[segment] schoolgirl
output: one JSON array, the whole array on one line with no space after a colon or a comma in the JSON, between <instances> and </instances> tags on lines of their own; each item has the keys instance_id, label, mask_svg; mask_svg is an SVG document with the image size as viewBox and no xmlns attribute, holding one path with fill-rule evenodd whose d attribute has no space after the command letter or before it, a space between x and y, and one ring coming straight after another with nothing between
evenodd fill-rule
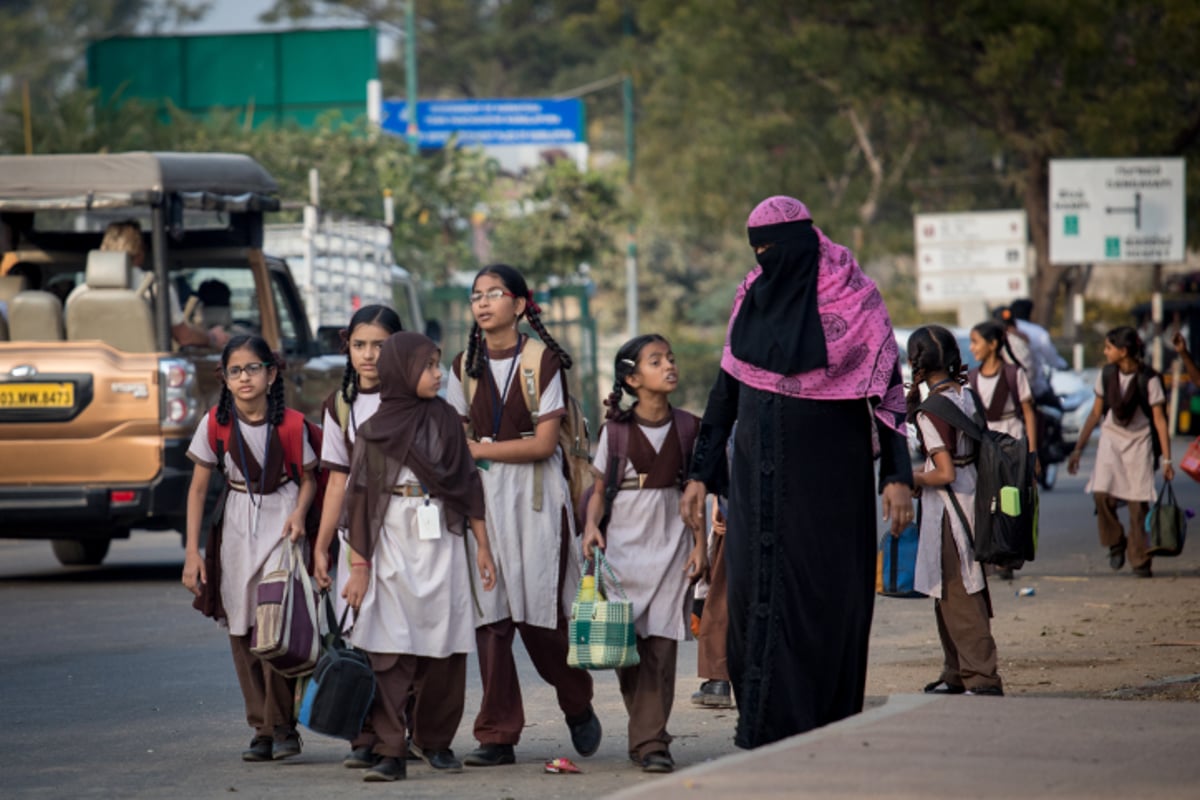
<instances>
[{"instance_id":1,"label":"schoolgirl","mask_svg":"<svg viewBox=\"0 0 1200 800\"><path fill-rule=\"evenodd\" d=\"M924 469L914 473L914 483L921 497L920 533L913 588L934 598L935 616L945 661L940 677L923 688L926 693L945 694L1003 695L1002 683L997 670L996 646L990 630L991 605L984 571L975 560L973 546L974 500L977 478L974 441L936 416L921 410L921 385L952 403L967 416L978 419L981 414L972 392L965 388L966 380L958 346L951 332L939 326L925 326L912 333L907 344L913 382L908 395L908 422L916 424L926 457Z\"/></svg>"},{"instance_id":2,"label":"schoolgirl","mask_svg":"<svg viewBox=\"0 0 1200 800\"><path fill-rule=\"evenodd\" d=\"M572 360L543 327L539 310L522 275L510 265L496 264L485 267L475 277L470 298L474 321L467 350L455 357L446 396L466 425L471 452L480 470L487 501L488 534L498 570L496 591L482 599L476 634L484 698L473 729L480 746L463 760L467 766L492 766L515 763L514 749L524 726L524 713L512 645L518 632L540 676L554 686L576 750L585 757L598 750L602 729L591 705L593 690L589 673L567 666L567 615L579 572L577 551L571 546L573 521L558 434L568 401L565 371ZM542 340L532 340L517 329L523 318ZM536 396L536 417L531 412L532 394Z\"/></svg>"},{"instance_id":3,"label":"schoolgirl","mask_svg":"<svg viewBox=\"0 0 1200 800\"><path fill-rule=\"evenodd\" d=\"M684 610L690 581L697 579L708 569L705 531L691 531L679 515L683 481L686 475L700 420L686 412L672 409L667 399L678 385L678 370L668 341L658 334L647 334L625 342L616 355L614 388L607 401L607 421L594 459L595 487L587 514L587 527L583 542L584 557L591 558L595 546L603 550L634 609L639 664L616 670L628 718L628 754L646 772L671 772L674 768L667 724L673 701L678 643L686 637L687 619ZM631 409L623 411L620 404L625 393L637 398ZM606 531L599 530L607 507L610 511Z\"/></svg>"},{"instance_id":4,"label":"schoolgirl","mask_svg":"<svg viewBox=\"0 0 1200 800\"><path fill-rule=\"evenodd\" d=\"M341 388L332 393L323 404L323 433L320 462L334 477L327 485L317 541L314 550L314 578L322 588L334 587L335 613L340 620L345 607L343 593L351 571L345 530L338 531L337 524L342 512L351 454L359 427L375 413L380 403L378 361L382 346L389 336L402 330L400 318L393 309L382 305L369 305L361 308L352 316L343 336L347 360ZM351 752L342 763L349 768L366 768L374 765L379 759L372 753L376 738L369 725L351 742ZM339 559L337 566L330 563L330 547L336 532L340 536Z\"/></svg>"},{"instance_id":5,"label":"schoolgirl","mask_svg":"<svg viewBox=\"0 0 1200 800\"><path fill-rule=\"evenodd\" d=\"M464 710L467 654L474 646L473 588L467 548L462 540L468 523L474 538L474 561L485 593L494 587L496 572L485 532L483 490L456 413L438 394L442 378L437 345L418 333L396 333L386 340L379 356L380 404L375 414L360 427L352 455L346 503L351 573L344 590L346 602L358 612L350 642L368 653L377 680L376 695L368 718L378 740L372 750L379 759L364 775L366 781L392 781L406 777L406 723L411 723L416 749L435 770L457 772L463 767L450 748ZM410 694L413 698L410 721L406 719Z\"/></svg>"},{"instance_id":6,"label":"schoolgirl","mask_svg":"<svg viewBox=\"0 0 1200 800\"><path fill-rule=\"evenodd\" d=\"M277 567L288 540L296 541L305 534L305 516L317 490L313 472L317 461L301 419L303 451L299 485L288 478L280 429L296 412L285 408L279 363L262 337L242 335L231 338L222 352L221 367L224 382L218 406L202 418L187 453L195 465L187 502L186 550L182 581L197 597L198 608L228 626L235 669L244 699L247 723L256 731L249 747L241 755L246 762L277 760L300 754L301 745L293 712L294 680L283 677L250 652L251 632L255 622L257 585L265 573ZM199 554L200 529L209 482L214 468L225 474L227 488L218 535L208 542L206 558ZM228 426L227 442L219 440L220 464L209 427L213 420L222 429Z\"/></svg>"},{"instance_id":7,"label":"schoolgirl","mask_svg":"<svg viewBox=\"0 0 1200 800\"><path fill-rule=\"evenodd\" d=\"M1099 536L1102 545L1108 548L1110 568L1118 571L1128 558L1134 574L1139 577L1152 577L1152 558L1147 552L1143 528L1148 506L1155 498L1154 474L1160 454L1164 478L1172 481L1174 474L1170 452L1170 440L1165 412L1165 396L1161 376L1143 362L1144 346L1134 328L1122 326L1107 332L1103 353L1107 362L1096 382L1094 404L1068 462L1068 472L1077 473L1081 455L1097 425L1101 431L1094 470L1085 490L1092 493L1097 511ZM1120 503L1128 505L1130 521L1128 536L1123 529L1116 513Z\"/></svg>"}]
</instances>

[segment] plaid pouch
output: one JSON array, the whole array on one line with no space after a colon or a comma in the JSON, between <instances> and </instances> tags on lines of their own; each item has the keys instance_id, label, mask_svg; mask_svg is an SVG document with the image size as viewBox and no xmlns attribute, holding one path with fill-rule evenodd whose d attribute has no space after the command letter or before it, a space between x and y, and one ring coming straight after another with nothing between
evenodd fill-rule
<instances>
[{"instance_id":1,"label":"plaid pouch","mask_svg":"<svg viewBox=\"0 0 1200 800\"><path fill-rule=\"evenodd\" d=\"M585 669L608 669L632 666L639 663L634 622L635 617L632 605L627 599L620 584L601 551L595 549L595 570L596 582L592 597L586 596L583 586L573 603L569 629L569 643L568 662L569 666ZM609 600L604 578L607 572L609 585L622 600Z\"/></svg>"}]
</instances>

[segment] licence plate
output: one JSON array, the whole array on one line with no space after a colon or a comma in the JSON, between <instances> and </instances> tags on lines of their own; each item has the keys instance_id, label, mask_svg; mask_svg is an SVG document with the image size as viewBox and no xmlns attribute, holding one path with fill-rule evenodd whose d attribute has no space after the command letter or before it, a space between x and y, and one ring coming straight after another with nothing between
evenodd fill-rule
<instances>
[{"instance_id":1,"label":"licence plate","mask_svg":"<svg viewBox=\"0 0 1200 800\"><path fill-rule=\"evenodd\" d=\"M16 383L0 384L0 408L11 409L41 409L45 408L56 409L73 407L75 403L75 385L70 382L57 382L53 383Z\"/></svg>"}]
</instances>

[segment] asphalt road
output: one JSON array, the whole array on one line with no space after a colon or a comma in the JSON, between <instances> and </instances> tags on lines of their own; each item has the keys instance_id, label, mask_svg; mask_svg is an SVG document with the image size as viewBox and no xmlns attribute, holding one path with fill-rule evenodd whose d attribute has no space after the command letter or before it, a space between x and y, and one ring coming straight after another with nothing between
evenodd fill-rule
<instances>
[{"instance_id":1,"label":"asphalt road","mask_svg":"<svg viewBox=\"0 0 1200 800\"><path fill-rule=\"evenodd\" d=\"M0 540L0 597L6 613L0 619L0 797L144 797L151 798L387 796L504 798L601 796L656 780L633 767L626 758L625 715L613 673L596 673L596 708L606 730L600 753L589 759L576 758L550 689L538 679L521 647L517 647L528 723L515 766L453 775L434 774L424 765L413 765L404 785L364 784L359 773L339 766L345 743L307 733L302 757L282 763L244 764L238 755L250 740L224 633L190 608L190 595L178 584L183 554L175 534L137 533L128 541L115 541L103 567L62 569L45 542ZM1063 474L1055 491L1043 494L1042 537L1039 559L1026 570L1063 575L1092 573L1105 566L1105 555L1097 544L1090 498L1082 493L1083 478ZM694 709L687 699L697 686L694 643L682 644L671 730L677 737L672 749L681 768L735 752L731 739L734 713ZM877 603L872 660L886 659L889 624L918 610L907 603ZM472 749L471 723L480 695L474 659L468 673L467 711L454 746L460 754ZM542 763L557 756L572 757L585 772L580 776L545 775ZM1200 509L1200 486L1183 477L1176 484L1181 505ZM914 624L933 626L925 600ZM1170 575L1173 567L1167 558L1155 563L1156 574Z\"/></svg>"}]
</instances>

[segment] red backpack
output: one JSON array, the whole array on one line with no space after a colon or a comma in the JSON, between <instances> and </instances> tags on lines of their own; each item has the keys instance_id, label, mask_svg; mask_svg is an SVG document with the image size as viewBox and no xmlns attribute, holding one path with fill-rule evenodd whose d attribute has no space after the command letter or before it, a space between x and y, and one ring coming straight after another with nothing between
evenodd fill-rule
<instances>
[{"instance_id":1,"label":"red backpack","mask_svg":"<svg viewBox=\"0 0 1200 800\"><path fill-rule=\"evenodd\" d=\"M313 451L318 454L322 451L322 429L296 410L288 408L284 410L283 422L276 428L283 449L285 473L299 486L303 470L304 440L303 435L306 429ZM329 478L328 469L316 468L317 491L305 519L306 534L311 544L315 543L320 521L326 486ZM210 410L207 429L209 446L216 455L218 469L222 469L224 453L228 451L227 443L232 435L232 420L224 425L218 424L215 406Z\"/></svg>"}]
</instances>

